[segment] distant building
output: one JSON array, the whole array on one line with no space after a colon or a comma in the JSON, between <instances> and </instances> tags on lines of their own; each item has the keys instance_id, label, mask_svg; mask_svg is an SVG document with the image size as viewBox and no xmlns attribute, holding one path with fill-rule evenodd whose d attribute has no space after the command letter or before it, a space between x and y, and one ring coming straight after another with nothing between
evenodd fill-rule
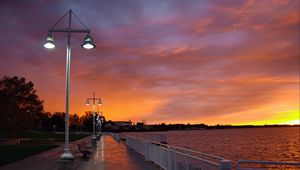
<instances>
[{"instance_id":1,"label":"distant building","mask_svg":"<svg viewBox=\"0 0 300 170\"><path fill-rule=\"evenodd\" d=\"M122 129L127 130L131 128L132 124L133 123L129 120L130 121L113 121L107 122L107 127L110 127L111 130L117 130Z\"/></svg>"},{"instance_id":2,"label":"distant building","mask_svg":"<svg viewBox=\"0 0 300 170\"><path fill-rule=\"evenodd\" d=\"M145 124L145 121L141 121L143 122L137 122L136 127L137 130L149 130L150 128L150 126Z\"/></svg>"}]
</instances>

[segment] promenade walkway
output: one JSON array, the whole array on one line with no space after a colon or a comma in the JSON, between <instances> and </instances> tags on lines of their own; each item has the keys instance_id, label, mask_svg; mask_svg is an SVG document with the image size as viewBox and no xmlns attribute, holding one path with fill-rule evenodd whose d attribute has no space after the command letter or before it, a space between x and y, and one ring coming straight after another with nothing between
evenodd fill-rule
<instances>
[{"instance_id":1,"label":"promenade walkway","mask_svg":"<svg viewBox=\"0 0 300 170\"><path fill-rule=\"evenodd\" d=\"M127 147L123 142L119 143L116 141L110 136L103 136L98 143L97 150L92 157L90 161L82 161L78 169L79 170L116 170L120 169L125 170L160 170L160 168L153 163L147 162L145 162L144 157L139 154L136 152L128 148Z\"/></svg>"},{"instance_id":2,"label":"promenade walkway","mask_svg":"<svg viewBox=\"0 0 300 170\"><path fill-rule=\"evenodd\" d=\"M145 162L143 157L134 151L128 148L124 143L120 143L116 141L110 136L104 135L97 144L97 149L94 151L89 160L82 160L81 155L78 150L76 144L83 140L89 144L91 139L89 137L76 141L70 143L70 149L75 157L74 161L59 161L58 159L61 154L63 150L63 146L38 154L32 156L24 159L2 167L0 167L0 170L31 170L35 169L42 170L94 170L115 170L119 169L126 170L157 170L161 169L152 163Z\"/></svg>"}]
</instances>

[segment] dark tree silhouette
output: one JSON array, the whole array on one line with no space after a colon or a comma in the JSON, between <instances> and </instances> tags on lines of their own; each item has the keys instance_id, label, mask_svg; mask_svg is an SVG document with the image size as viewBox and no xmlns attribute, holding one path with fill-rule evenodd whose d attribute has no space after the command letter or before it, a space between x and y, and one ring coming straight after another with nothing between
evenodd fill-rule
<instances>
[{"instance_id":1,"label":"dark tree silhouette","mask_svg":"<svg viewBox=\"0 0 300 170\"><path fill-rule=\"evenodd\" d=\"M44 112L46 113L42 114L40 121L41 121L40 129L49 131L52 130L53 130L53 126L51 120L52 115L51 114L50 112Z\"/></svg>"},{"instance_id":2,"label":"dark tree silhouette","mask_svg":"<svg viewBox=\"0 0 300 170\"><path fill-rule=\"evenodd\" d=\"M16 77L18 76L10 77L4 76L0 81L0 128L4 130L10 134L20 130L25 130L37 128L40 124L40 118L43 113L43 101L39 99L34 88L34 84L30 81L26 82L25 78L21 77L22 78Z\"/></svg>"},{"instance_id":3,"label":"dark tree silhouette","mask_svg":"<svg viewBox=\"0 0 300 170\"><path fill-rule=\"evenodd\" d=\"M65 127L65 113L61 112L55 112L51 117L51 121L52 127L54 131L64 131Z\"/></svg>"},{"instance_id":4,"label":"dark tree silhouette","mask_svg":"<svg viewBox=\"0 0 300 170\"><path fill-rule=\"evenodd\" d=\"M86 115L84 115L80 118L81 126L81 130L85 131L89 131L89 132L93 131L93 115L91 111L89 111L84 114ZM95 119L98 115L98 113L95 113ZM96 122L96 119L95 120Z\"/></svg>"},{"instance_id":5,"label":"dark tree silhouette","mask_svg":"<svg viewBox=\"0 0 300 170\"><path fill-rule=\"evenodd\" d=\"M85 115L83 115L80 119L81 124L83 132L84 131L92 131L93 123L93 117L91 112L86 112Z\"/></svg>"},{"instance_id":6,"label":"dark tree silhouette","mask_svg":"<svg viewBox=\"0 0 300 170\"><path fill-rule=\"evenodd\" d=\"M72 130L79 130L80 126L80 117L76 114L72 114L69 116L70 128Z\"/></svg>"}]
</instances>

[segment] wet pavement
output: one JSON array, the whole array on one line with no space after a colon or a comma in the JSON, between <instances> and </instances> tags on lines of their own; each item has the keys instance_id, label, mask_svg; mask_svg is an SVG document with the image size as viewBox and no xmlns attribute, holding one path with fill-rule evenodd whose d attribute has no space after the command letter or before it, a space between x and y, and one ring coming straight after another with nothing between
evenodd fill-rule
<instances>
[{"instance_id":1,"label":"wet pavement","mask_svg":"<svg viewBox=\"0 0 300 170\"><path fill-rule=\"evenodd\" d=\"M159 170L160 168L153 163L149 162L145 162L144 157L139 154L126 146L123 142L120 143L115 140L110 136L103 136L98 143L97 149L94 153L90 159L90 161L83 161L78 168L78 170L116 170L120 169L125 170Z\"/></svg>"},{"instance_id":2,"label":"wet pavement","mask_svg":"<svg viewBox=\"0 0 300 170\"><path fill-rule=\"evenodd\" d=\"M144 161L144 157L126 146L123 142L118 142L108 135L103 135L97 143L97 147L91 155L89 160L82 160L82 154L78 150L76 144L85 141L89 146L90 144L91 138L89 137L76 141L70 143L70 149L75 158L73 161L62 161L58 159L62 153L63 149L63 145L57 148L38 154L32 156L16 162L0 167L0 170L31 170L35 169L42 170L94 170L116 170L120 169L125 170L159 170L160 168L153 163Z\"/></svg>"}]
</instances>

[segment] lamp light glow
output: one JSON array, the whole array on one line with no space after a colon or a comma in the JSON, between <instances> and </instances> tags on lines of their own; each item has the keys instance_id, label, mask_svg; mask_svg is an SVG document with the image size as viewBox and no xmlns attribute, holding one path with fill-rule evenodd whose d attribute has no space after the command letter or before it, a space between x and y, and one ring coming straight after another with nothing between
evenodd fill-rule
<instances>
[{"instance_id":1,"label":"lamp light glow","mask_svg":"<svg viewBox=\"0 0 300 170\"><path fill-rule=\"evenodd\" d=\"M99 98L98 103L98 105L101 106L102 104L102 102Z\"/></svg>"},{"instance_id":2,"label":"lamp light glow","mask_svg":"<svg viewBox=\"0 0 300 170\"><path fill-rule=\"evenodd\" d=\"M44 47L48 49L52 49L56 47L56 43L55 45L54 40L51 34L52 33L48 33L47 38L44 44L43 45Z\"/></svg>"},{"instance_id":3,"label":"lamp light glow","mask_svg":"<svg viewBox=\"0 0 300 170\"><path fill-rule=\"evenodd\" d=\"M94 43L93 44L93 40L91 36L89 35L91 34L87 34L85 38L84 37L84 41L82 45L81 46L86 49L92 49L96 47Z\"/></svg>"},{"instance_id":4,"label":"lamp light glow","mask_svg":"<svg viewBox=\"0 0 300 170\"><path fill-rule=\"evenodd\" d=\"M86 104L86 105L90 105L90 103L89 99L87 99Z\"/></svg>"}]
</instances>

